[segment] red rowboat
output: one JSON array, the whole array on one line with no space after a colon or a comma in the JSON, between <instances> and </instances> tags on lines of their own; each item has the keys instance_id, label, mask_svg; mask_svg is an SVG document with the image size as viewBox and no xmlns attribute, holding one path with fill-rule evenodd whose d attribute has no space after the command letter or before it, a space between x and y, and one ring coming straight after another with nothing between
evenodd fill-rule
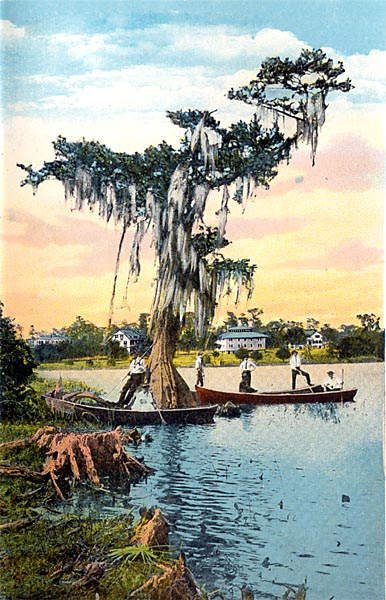
<instances>
[{"instance_id":1,"label":"red rowboat","mask_svg":"<svg viewBox=\"0 0 386 600\"><path fill-rule=\"evenodd\" d=\"M284 404L307 403L323 403L352 402L357 392L356 388L337 390L325 391L323 387L319 385L310 387L293 390L247 393L219 391L197 386L195 387L198 399L201 403L222 404L229 402L238 405L251 405Z\"/></svg>"}]
</instances>

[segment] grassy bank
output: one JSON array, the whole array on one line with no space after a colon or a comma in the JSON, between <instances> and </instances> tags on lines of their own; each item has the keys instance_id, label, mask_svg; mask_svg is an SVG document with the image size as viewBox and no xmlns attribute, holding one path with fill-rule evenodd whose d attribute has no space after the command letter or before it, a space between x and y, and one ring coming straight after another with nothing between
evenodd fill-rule
<instances>
[{"instance_id":1,"label":"grassy bank","mask_svg":"<svg viewBox=\"0 0 386 600\"><path fill-rule=\"evenodd\" d=\"M102 356L75 359L67 359L59 362L47 363L41 363L40 368L50 370L59 370L63 371L70 370L97 369L128 369L131 359L130 355L124 359L112 360ZM350 360L344 361L335 357L326 349L322 348L299 350L302 357L303 364L329 364L347 362L355 363L362 362L376 362L380 360L370 356L360 356ZM207 366L230 366L239 365L240 361L233 353L221 353L210 350L204 351L204 361ZM179 351L175 353L174 364L178 367L194 367L195 360L197 355L196 351L187 352ZM266 365L287 364L288 361L282 361L276 356L277 348L267 349L261 351L262 356L261 360L257 361L259 365Z\"/></svg>"}]
</instances>

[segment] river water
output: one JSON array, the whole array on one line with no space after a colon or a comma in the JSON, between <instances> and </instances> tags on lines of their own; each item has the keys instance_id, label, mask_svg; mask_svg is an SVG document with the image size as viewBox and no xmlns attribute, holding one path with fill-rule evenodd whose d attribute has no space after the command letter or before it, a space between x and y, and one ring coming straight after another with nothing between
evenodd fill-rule
<instances>
[{"instance_id":1,"label":"river water","mask_svg":"<svg viewBox=\"0 0 386 600\"><path fill-rule=\"evenodd\" d=\"M241 586L248 584L258 598L281 597L285 590L284 583L297 585L307 580L307 600L382 600L384 596L384 479L382 452L384 389L384 363L337 365L332 367L339 376L344 375L345 387L358 387L356 402L337 406L278 406L249 408L237 419L216 418L215 424L200 426L156 426L143 429L154 439L129 452L145 458L146 463L156 469L155 474L132 488L126 506L158 505L168 519L171 527L171 543L184 551L189 565L200 584L208 590L219 589L227 599L239 599ZM68 377L102 389L110 400L117 397L125 371L117 370L90 371L68 371ZM290 388L289 366L261 366L253 373L252 385L260 390ZM238 367L211 367L206 369L205 386L218 389L236 390L239 382ZM328 365L306 365L315 384L324 380ZM181 373L193 388L194 369L181 369ZM118 505L104 507L111 514L123 509ZM57 378L59 372L41 371L42 376Z\"/></svg>"}]
</instances>

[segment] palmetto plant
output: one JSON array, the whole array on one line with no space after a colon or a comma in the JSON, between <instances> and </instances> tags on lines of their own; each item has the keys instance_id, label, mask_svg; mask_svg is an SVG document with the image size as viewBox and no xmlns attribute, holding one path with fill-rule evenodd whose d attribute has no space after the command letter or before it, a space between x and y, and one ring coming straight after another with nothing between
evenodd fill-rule
<instances>
[{"instance_id":1,"label":"palmetto plant","mask_svg":"<svg viewBox=\"0 0 386 600\"><path fill-rule=\"evenodd\" d=\"M117 561L123 561L126 563L137 561L147 564L154 563L170 558L170 551L168 546L151 546L143 544L135 544L109 551L108 556Z\"/></svg>"}]
</instances>

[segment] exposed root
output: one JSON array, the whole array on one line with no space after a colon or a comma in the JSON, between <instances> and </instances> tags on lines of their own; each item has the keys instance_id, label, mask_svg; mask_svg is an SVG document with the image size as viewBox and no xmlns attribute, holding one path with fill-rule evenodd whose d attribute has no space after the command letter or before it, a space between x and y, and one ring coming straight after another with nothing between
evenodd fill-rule
<instances>
[{"instance_id":1,"label":"exposed root","mask_svg":"<svg viewBox=\"0 0 386 600\"><path fill-rule=\"evenodd\" d=\"M42 474L23 467L0 464L0 472L12 476L24 477L39 482L49 477L61 499L66 500L61 485L66 478L72 477L76 482L82 479L88 479L93 485L100 486L100 475L124 475L131 482L136 481L154 471L126 452L122 443L138 439L134 429L126 436L118 426L114 431L86 433L73 433L63 432L55 427L42 427L31 438L9 443L2 446L12 450L30 445L34 445L46 451L48 456Z\"/></svg>"}]
</instances>

